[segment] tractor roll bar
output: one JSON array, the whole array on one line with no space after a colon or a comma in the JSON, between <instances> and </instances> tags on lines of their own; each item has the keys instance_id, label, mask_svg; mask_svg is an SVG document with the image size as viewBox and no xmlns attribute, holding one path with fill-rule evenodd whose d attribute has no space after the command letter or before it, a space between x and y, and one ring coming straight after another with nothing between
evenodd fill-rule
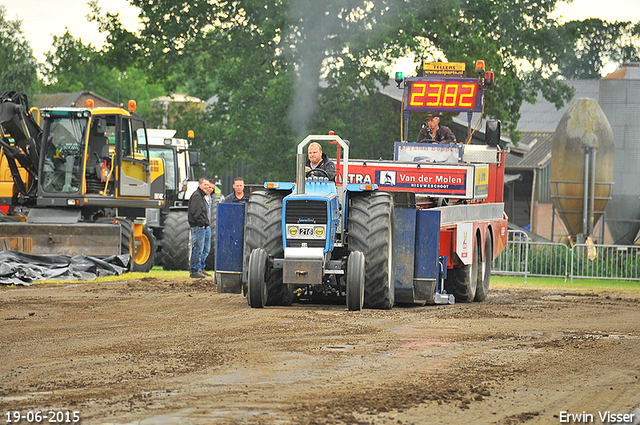
<instances>
[{"instance_id":1,"label":"tractor roll bar","mask_svg":"<svg viewBox=\"0 0 640 425\"><path fill-rule=\"evenodd\" d=\"M323 141L336 142L341 146L343 154L342 155L343 168L342 175L342 186L338 190L342 198L348 177L349 144L338 136L336 135L330 134L328 135L308 135L303 141L298 144L297 151L297 164L296 173L297 193L301 194L305 192L305 170L306 158L304 153L304 149L310 142ZM336 174L336 181L338 176Z\"/></svg>"}]
</instances>

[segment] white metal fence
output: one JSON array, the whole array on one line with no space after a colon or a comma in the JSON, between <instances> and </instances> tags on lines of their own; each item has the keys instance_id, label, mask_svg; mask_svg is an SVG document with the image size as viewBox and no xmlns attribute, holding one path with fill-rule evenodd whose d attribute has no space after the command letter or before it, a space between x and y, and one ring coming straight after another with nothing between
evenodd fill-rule
<instances>
[{"instance_id":1,"label":"white metal fence","mask_svg":"<svg viewBox=\"0 0 640 425\"><path fill-rule=\"evenodd\" d=\"M492 273L498 275L524 275L526 284L527 276L562 277L566 280L579 278L633 280L640 280L640 246L604 245L575 244L572 248L565 244L531 241L527 234L521 231L509 231L507 247L493 263L492 268Z\"/></svg>"}]
</instances>

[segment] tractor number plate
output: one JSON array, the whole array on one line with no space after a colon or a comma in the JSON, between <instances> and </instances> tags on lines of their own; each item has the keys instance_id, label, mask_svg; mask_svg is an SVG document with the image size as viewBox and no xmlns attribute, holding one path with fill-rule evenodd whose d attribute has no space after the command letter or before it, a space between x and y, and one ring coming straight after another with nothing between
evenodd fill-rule
<instances>
[{"instance_id":1,"label":"tractor number plate","mask_svg":"<svg viewBox=\"0 0 640 425\"><path fill-rule=\"evenodd\" d=\"M288 224L286 229L287 233L287 238L294 239L324 239L326 231L326 225L300 225L298 224L294 225Z\"/></svg>"},{"instance_id":2,"label":"tractor number plate","mask_svg":"<svg viewBox=\"0 0 640 425\"><path fill-rule=\"evenodd\" d=\"M311 227L301 227L299 233L300 236L303 237L312 237L314 233L313 232L313 228Z\"/></svg>"}]
</instances>

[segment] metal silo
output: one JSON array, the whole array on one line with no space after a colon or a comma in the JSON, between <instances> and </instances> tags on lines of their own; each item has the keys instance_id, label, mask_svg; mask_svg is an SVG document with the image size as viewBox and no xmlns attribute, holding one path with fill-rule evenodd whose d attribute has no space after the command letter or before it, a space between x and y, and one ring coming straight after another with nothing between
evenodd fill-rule
<instances>
[{"instance_id":1,"label":"metal silo","mask_svg":"<svg viewBox=\"0 0 640 425\"><path fill-rule=\"evenodd\" d=\"M633 244L640 227L640 154L640 65L636 63L628 63L618 70L600 80L599 104L607 116L612 127L615 145L614 162L612 198L606 209L606 222L615 244Z\"/></svg>"},{"instance_id":2,"label":"metal silo","mask_svg":"<svg viewBox=\"0 0 640 425\"><path fill-rule=\"evenodd\" d=\"M585 237L592 235L595 224L602 215L610 195L613 172L614 143L612 130L607 118L595 99L587 98L579 98L572 101L557 126L552 139L551 192L554 203L571 235L579 242L584 242Z\"/></svg>"}]
</instances>

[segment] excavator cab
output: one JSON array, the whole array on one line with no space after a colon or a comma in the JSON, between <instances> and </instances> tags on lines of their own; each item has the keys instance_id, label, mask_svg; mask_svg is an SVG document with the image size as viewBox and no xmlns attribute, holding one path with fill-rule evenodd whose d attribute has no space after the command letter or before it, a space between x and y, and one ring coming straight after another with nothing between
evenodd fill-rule
<instances>
[{"instance_id":1,"label":"excavator cab","mask_svg":"<svg viewBox=\"0 0 640 425\"><path fill-rule=\"evenodd\" d=\"M41 197L74 196L103 196L121 198L153 199L152 181L159 176L153 174L148 152L144 122L132 116L127 116L112 108L96 108L91 110L71 109L60 109L42 110L42 116L44 121L40 189Z\"/></svg>"}]
</instances>

